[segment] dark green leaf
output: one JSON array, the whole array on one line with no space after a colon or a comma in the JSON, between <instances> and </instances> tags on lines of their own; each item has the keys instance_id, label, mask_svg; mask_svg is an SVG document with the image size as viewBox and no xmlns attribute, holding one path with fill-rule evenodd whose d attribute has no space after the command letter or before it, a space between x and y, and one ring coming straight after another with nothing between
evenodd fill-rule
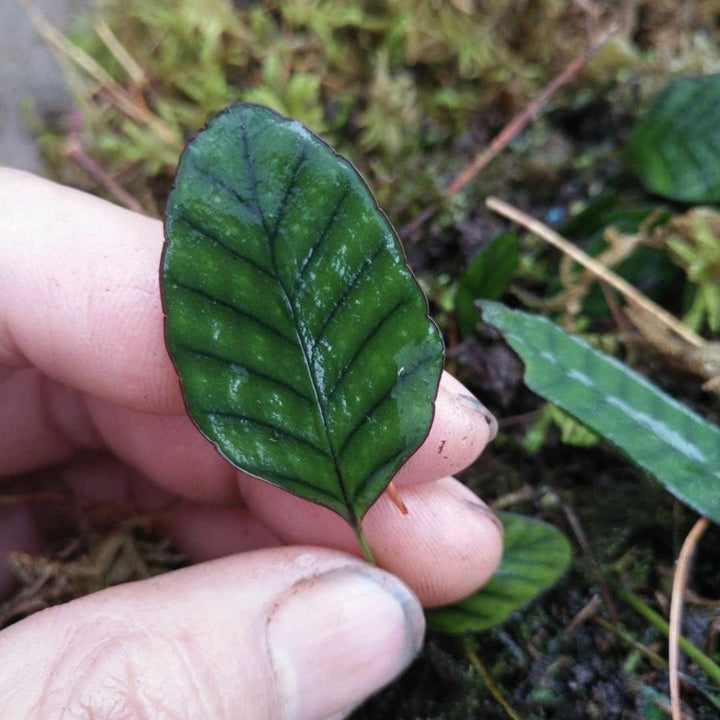
<instances>
[{"instance_id":1,"label":"dark green leaf","mask_svg":"<svg viewBox=\"0 0 720 720\"><path fill-rule=\"evenodd\" d=\"M568 334L545 318L509 309L496 302L481 302L483 319L500 330L507 341L527 365L525 380L530 388L566 411L624 451L635 463L658 479L670 492L695 510L720 523L720 430L667 395L638 374L616 360L601 353L579 338Z\"/></svg>"},{"instance_id":2,"label":"dark green leaf","mask_svg":"<svg viewBox=\"0 0 720 720\"><path fill-rule=\"evenodd\" d=\"M427 302L407 267L397 237L360 176L350 164L300 124L258 105L240 104L221 112L191 141L182 156L166 214L166 243L161 270L167 346L180 376L188 411L196 425L234 466L337 512L355 525L427 434L443 360L442 339L427 315Z\"/></svg>"},{"instance_id":3,"label":"dark green leaf","mask_svg":"<svg viewBox=\"0 0 720 720\"><path fill-rule=\"evenodd\" d=\"M665 208L657 203L649 203L646 196L614 191L610 191L596 198L589 200L582 210L568 219L560 228L560 234L580 243L587 241L595 242L602 239L607 228L612 227L618 232L625 234L636 233L642 222L652 213ZM665 221L670 212L658 213L658 221ZM583 245L584 249L588 250L587 246Z\"/></svg>"},{"instance_id":4,"label":"dark green leaf","mask_svg":"<svg viewBox=\"0 0 720 720\"><path fill-rule=\"evenodd\" d=\"M609 229L624 235L632 235L641 231L649 233L651 229L663 224L670 218L670 212L661 205L648 203L646 198L642 199L625 193L612 192L593 200L579 213L562 226L561 234L576 241L586 253L595 257L610 247L605 235ZM684 276L681 269L671 261L665 249L638 244L627 258L613 266L613 271L645 294L661 304L677 299L678 288L684 285ZM590 318L607 317L609 313L607 302L599 284L593 282L582 302L582 315ZM559 292L562 288L559 280L550 282L550 293Z\"/></svg>"},{"instance_id":5,"label":"dark green leaf","mask_svg":"<svg viewBox=\"0 0 720 720\"><path fill-rule=\"evenodd\" d=\"M478 299L496 299L501 296L516 271L519 261L517 236L509 232L503 232L495 237L482 249L478 252L468 266L459 283L456 300L456 309L458 324L463 336L471 335L474 331L478 318L474 302Z\"/></svg>"},{"instance_id":6,"label":"dark green leaf","mask_svg":"<svg viewBox=\"0 0 720 720\"><path fill-rule=\"evenodd\" d=\"M697 78L676 80L664 89L652 104L644 118L638 122L628 138L627 153L630 164L647 190L675 200L697 203L720 202L720 73Z\"/></svg>"},{"instance_id":7,"label":"dark green leaf","mask_svg":"<svg viewBox=\"0 0 720 720\"><path fill-rule=\"evenodd\" d=\"M429 629L452 634L460 634L483 631L500 623L556 582L568 568L571 558L571 550L569 542L557 528L539 520L509 513L499 513L504 526L504 552L501 564L489 582L472 596L454 605L425 611Z\"/></svg>"}]
</instances>

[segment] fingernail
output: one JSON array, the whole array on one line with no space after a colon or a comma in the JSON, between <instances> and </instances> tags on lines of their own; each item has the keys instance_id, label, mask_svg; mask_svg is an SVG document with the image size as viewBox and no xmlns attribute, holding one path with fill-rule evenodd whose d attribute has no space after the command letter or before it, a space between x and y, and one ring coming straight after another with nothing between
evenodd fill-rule
<instances>
[{"instance_id":1,"label":"fingernail","mask_svg":"<svg viewBox=\"0 0 720 720\"><path fill-rule=\"evenodd\" d=\"M488 518L497 528L501 536L504 536L504 527L499 517L491 507L480 501L475 501L471 500L466 502L467 505L477 512Z\"/></svg>"},{"instance_id":2,"label":"fingernail","mask_svg":"<svg viewBox=\"0 0 720 720\"><path fill-rule=\"evenodd\" d=\"M452 492L459 502L470 508L474 511L484 516L493 522L501 535L504 535L504 527L500 519L493 509L485 503L471 490L466 486L460 483L454 483L450 487Z\"/></svg>"},{"instance_id":3,"label":"fingernail","mask_svg":"<svg viewBox=\"0 0 720 720\"><path fill-rule=\"evenodd\" d=\"M498 423L495 417L475 396L468 394L462 394L458 396L458 400L463 404L478 412L484 417L488 424L490 432L490 442L498 435Z\"/></svg>"},{"instance_id":4,"label":"fingernail","mask_svg":"<svg viewBox=\"0 0 720 720\"><path fill-rule=\"evenodd\" d=\"M408 666L421 647L425 626L422 608L413 594L395 577L378 569L352 566L341 568L297 584L278 599L268 621L267 630L268 651L278 690L279 716L287 719L341 717L347 708L355 706L388 683Z\"/></svg>"}]
</instances>

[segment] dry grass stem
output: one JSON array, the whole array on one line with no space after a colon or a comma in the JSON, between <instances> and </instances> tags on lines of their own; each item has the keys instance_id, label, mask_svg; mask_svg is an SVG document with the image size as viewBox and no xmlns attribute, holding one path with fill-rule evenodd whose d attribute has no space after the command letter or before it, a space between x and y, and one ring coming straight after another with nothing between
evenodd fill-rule
<instances>
[{"instance_id":1,"label":"dry grass stem","mask_svg":"<svg viewBox=\"0 0 720 720\"><path fill-rule=\"evenodd\" d=\"M700 539L709 525L709 519L702 517L696 521L685 540L680 551L673 580L668 639L669 645L668 657L671 710L673 720L681 720L682 714L680 703L679 652L679 642L684 595L693 555Z\"/></svg>"},{"instance_id":2,"label":"dry grass stem","mask_svg":"<svg viewBox=\"0 0 720 720\"><path fill-rule=\"evenodd\" d=\"M448 196L453 195L459 191L499 154L502 150L528 123L534 119L558 90L569 82L590 59L613 35L617 29L612 25L601 37L586 50L571 61L541 92L494 137L486 148L479 152L471 163L455 177L445 191Z\"/></svg>"},{"instance_id":3,"label":"dry grass stem","mask_svg":"<svg viewBox=\"0 0 720 720\"><path fill-rule=\"evenodd\" d=\"M676 318L639 291L633 286L597 260L590 256L546 225L506 202L491 196L486 199L486 206L491 210L522 226L548 243L556 247L593 273L598 278L620 292L629 303L634 304L651 313L670 329L693 346L702 347L706 341L684 325Z\"/></svg>"},{"instance_id":4,"label":"dry grass stem","mask_svg":"<svg viewBox=\"0 0 720 720\"><path fill-rule=\"evenodd\" d=\"M70 41L52 25L45 18L29 0L17 0L27 13L38 33L62 59L67 59L79 67L99 84L108 94L118 109L128 117L141 124L151 127L163 143L180 151L182 147L182 140L163 120L149 110L144 104L138 104L118 82L89 55Z\"/></svg>"},{"instance_id":5,"label":"dry grass stem","mask_svg":"<svg viewBox=\"0 0 720 720\"><path fill-rule=\"evenodd\" d=\"M144 71L122 44L105 21L102 20L94 24L94 30L119 63L122 65L130 80L137 89L141 89L146 83L146 76Z\"/></svg>"}]
</instances>

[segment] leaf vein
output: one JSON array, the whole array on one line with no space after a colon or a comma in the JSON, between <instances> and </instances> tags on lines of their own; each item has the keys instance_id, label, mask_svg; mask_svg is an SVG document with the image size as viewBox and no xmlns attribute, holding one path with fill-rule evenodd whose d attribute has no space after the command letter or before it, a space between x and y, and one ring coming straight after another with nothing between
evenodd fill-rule
<instances>
[{"instance_id":1,"label":"leaf vein","mask_svg":"<svg viewBox=\"0 0 720 720\"><path fill-rule=\"evenodd\" d=\"M306 438L300 435L291 432L283 427L257 419L243 413L232 411L221 410L213 408L200 408L199 411L209 417L238 420L238 421L263 428L279 435L287 440L306 447L315 451L325 457L329 456L327 451Z\"/></svg>"},{"instance_id":2,"label":"leaf vein","mask_svg":"<svg viewBox=\"0 0 720 720\"><path fill-rule=\"evenodd\" d=\"M379 408L392 397L392 392L402 386L411 377L425 366L427 362L433 359L434 354L427 353L418 360L414 366L413 366L402 375L396 378L394 383L385 391L365 413L360 416L358 420L350 430L346 436L338 455L342 456L357 433L372 415L376 413Z\"/></svg>"},{"instance_id":3,"label":"leaf vein","mask_svg":"<svg viewBox=\"0 0 720 720\"><path fill-rule=\"evenodd\" d=\"M190 154L189 159L192 169L203 177L210 184L220 189L227 194L232 196L238 203L244 207L248 207L248 200L244 198L238 193L236 189L226 183L215 174L198 164L197 159ZM257 206L250 205L251 212L260 220L262 219L257 210Z\"/></svg>"},{"instance_id":4,"label":"leaf vein","mask_svg":"<svg viewBox=\"0 0 720 720\"><path fill-rule=\"evenodd\" d=\"M347 518L351 525L356 526L358 521L350 499L350 495L334 449L330 431L323 407L321 403L316 378L311 369L309 351L300 332L299 313L293 296L289 294L277 271L277 263L274 252L270 252L273 259L275 277L282 291L285 302L296 329L296 338L293 344L301 349L305 366L314 394L315 405L323 426L327 443L327 450L322 450L323 454L331 460L343 501L348 513ZM260 208L259 202L257 180L253 160L249 148L246 125L242 124L241 129L241 134L245 159L248 167L248 171L251 181L253 202L262 220L262 224L266 235L270 239L267 223Z\"/></svg>"},{"instance_id":5,"label":"leaf vein","mask_svg":"<svg viewBox=\"0 0 720 720\"><path fill-rule=\"evenodd\" d=\"M310 360L312 364L315 359L315 353L319 345L323 338L328 327L336 315L343 307L346 300L356 287L363 276L370 267L377 257L385 247L381 244L373 253L371 257L366 257L355 272L339 297L332 303L332 307L330 311L324 319L319 329L314 335L313 345L310 349Z\"/></svg>"},{"instance_id":6,"label":"leaf vein","mask_svg":"<svg viewBox=\"0 0 720 720\"><path fill-rule=\"evenodd\" d=\"M246 125L243 122L240 126L240 131L243 149L243 154L250 178L251 194L250 203L260 222L266 235L269 236L267 224L260 205L259 199L257 179L253 160L250 151Z\"/></svg>"},{"instance_id":7,"label":"leaf vein","mask_svg":"<svg viewBox=\"0 0 720 720\"><path fill-rule=\"evenodd\" d=\"M353 501L356 501L365 491L370 483L374 478L378 471L385 467L393 464L399 460L405 451L404 447L398 450L397 450L376 464L372 471L368 472L366 476L360 484L355 489L353 497Z\"/></svg>"},{"instance_id":8,"label":"leaf vein","mask_svg":"<svg viewBox=\"0 0 720 720\"><path fill-rule=\"evenodd\" d=\"M186 344L178 344L178 349L193 355L245 370L249 373L257 377L282 387L289 391L297 397L310 403L314 400L297 388L285 380L270 375L264 372L225 357L216 353L198 349Z\"/></svg>"},{"instance_id":9,"label":"leaf vein","mask_svg":"<svg viewBox=\"0 0 720 720\"><path fill-rule=\"evenodd\" d=\"M296 349L297 349L295 340L287 337L275 327L269 324L262 319L251 314L233 304L219 298L200 288L195 287L171 278L167 278L166 281L170 286L196 295L213 303L229 310L239 317L242 317L251 321L260 326Z\"/></svg>"},{"instance_id":10,"label":"leaf vein","mask_svg":"<svg viewBox=\"0 0 720 720\"><path fill-rule=\"evenodd\" d=\"M186 223L190 228L226 251L236 259L246 263L271 279L275 280L274 275L251 258L243 255L202 226L194 219L186 214L182 214L178 216L182 222Z\"/></svg>"},{"instance_id":11,"label":"leaf vein","mask_svg":"<svg viewBox=\"0 0 720 720\"><path fill-rule=\"evenodd\" d=\"M341 207L350 193L350 187L346 186L334 206L320 234L307 255L303 260L297 272L297 276L292 291L293 295L297 294L299 287L302 283L307 269L311 264L317 252L326 241L330 231L340 212Z\"/></svg>"},{"instance_id":12,"label":"leaf vein","mask_svg":"<svg viewBox=\"0 0 720 720\"><path fill-rule=\"evenodd\" d=\"M277 209L277 216L274 229L269 236L269 243L274 251L274 242L277 236L289 203L290 196L297 180L301 169L305 162L307 157L307 152L304 147L299 155L289 181L286 187L282 198Z\"/></svg>"},{"instance_id":13,"label":"leaf vein","mask_svg":"<svg viewBox=\"0 0 720 720\"><path fill-rule=\"evenodd\" d=\"M409 297L402 297L380 320L375 326L361 341L351 357L343 366L340 370L327 394L327 401L330 402L347 374L352 368L359 355L366 349L368 345L380 331L385 324L390 319L406 305L412 301Z\"/></svg>"}]
</instances>

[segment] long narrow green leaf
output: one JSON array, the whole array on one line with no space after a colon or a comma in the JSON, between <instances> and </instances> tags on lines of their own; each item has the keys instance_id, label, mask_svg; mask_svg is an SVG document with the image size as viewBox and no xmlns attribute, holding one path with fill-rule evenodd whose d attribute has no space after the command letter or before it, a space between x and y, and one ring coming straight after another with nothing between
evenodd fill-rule
<instances>
[{"instance_id":1,"label":"long narrow green leaf","mask_svg":"<svg viewBox=\"0 0 720 720\"><path fill-rule=\"evenodd\" d=\"M681 501L716 522L720 522L720 430L660 390L644 378L618 361L599 352L582 340L567 333L545 318L513 310L494 302L481 302L483 320L498 328L526 365L525 382L535 392L559 406L618 447L633 461L652 475Z\"/></svg>"},{"instance_id":2,"label":"long narrow green leaf","mask_svg":"<svg viewBox=\"0 0 720 720\"><path fill-rule=\"evenodd\" d=\"M240 104L221 112L191 141L182 156L167 207L166 242L161 272L167 346L180 376L188 412L198 427L233 465L336 512L355 525L427 434L443 360L442 339L427 314L427 302L408 268L396 234L355 169L302 125L258 105Z\"/></svg>"},{"instance_id":3,"label":"long narrow green leaf","mask_svg":"<svg viewBox=\"0 0 720 720\"><path fill-rule=\"evenodd\" d=\"M499 624L557 581L568 568L571 558L571 550L569 542L557 528L539 520L510 513L499 513L504 527L504 552L501 564L489 582L472 596L454 605L425 611L429 629L451 634L462 634L470 632L480 632Z\"/></svg>"}]
</instances>

